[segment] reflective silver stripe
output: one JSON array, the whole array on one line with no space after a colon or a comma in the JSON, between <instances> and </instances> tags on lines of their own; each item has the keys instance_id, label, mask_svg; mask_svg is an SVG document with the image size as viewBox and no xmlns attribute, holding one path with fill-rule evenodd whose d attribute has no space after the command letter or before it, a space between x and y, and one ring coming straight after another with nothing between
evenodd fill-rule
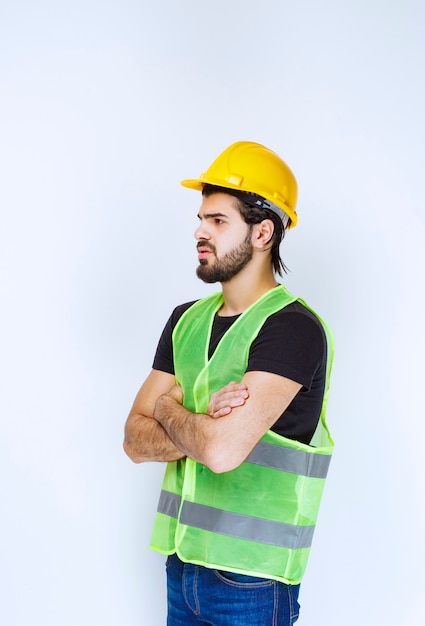
<instances>
[{"instance_id":1,"label":"reflective silver stripe","mask_svg":"<svg viewBox=\"0 0 425 626\"><path fill-rule=\"evenodd\" d=\"M181 496L175 494L164 490L161 491L157 512L164 514L177 519L181 501Z\"/></svg>"},{"instance_id":2,"label":"reflective silver stripe","mask_svg":"<svg viewBox=\"0 0 425 626\"><path fill-rule=\"evenodd\" d=\"M291 549L310 548L315 526L298 526L230 512L190 502L184 501L180 517L180 522L186 525L234 537Z\"/></svg>"},{"instance_id":3,"label":"reflective silver stripe","mask_svg":"<svg viewBox=\"0 0 425 626\"><path fill-rule=\"evenodd\" d=\"M310 453L300 450L296 450L275 445L260 441L248 456L245 461L246 462L272 468L291 473L309 477L322 478L326 478L331 458L331 456L327 455Z\"/></svg>"}]
</instances>

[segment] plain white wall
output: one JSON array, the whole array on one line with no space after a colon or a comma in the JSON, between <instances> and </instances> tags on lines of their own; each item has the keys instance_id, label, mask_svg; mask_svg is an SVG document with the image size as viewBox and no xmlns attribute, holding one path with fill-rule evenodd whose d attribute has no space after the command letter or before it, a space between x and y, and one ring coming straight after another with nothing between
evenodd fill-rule
<instances>
[{"instance_id":1,"label":"plain white wall","mask_svg":"<svg viewBox=\"0 0 425 626\"><path fill-rule=\"evenodd\" d=\"M154 464L134 466L121 451L123 425L134 396L149 370L159 334L173 306L212 291L196 279L194 239L199 194L179 187L180 179L199 175L229 143L242 139L260 141L276 151L292 166L299 183L299 224L286 239L281 253L292 271L286 280L287 288L305 298L333 327L337 347L328 420L337 444L307 574L302 587L300 626L416 625L422 612L424 540L422 401L424 337L420 294L425 263L423 190L425 13L420 0L280 1L123 1L17 2L0 4L0 102L1 414L0 621L9 626L161 625L166 617L163 558L147 549L163 468Z\"/></svg>"}]
</instances>

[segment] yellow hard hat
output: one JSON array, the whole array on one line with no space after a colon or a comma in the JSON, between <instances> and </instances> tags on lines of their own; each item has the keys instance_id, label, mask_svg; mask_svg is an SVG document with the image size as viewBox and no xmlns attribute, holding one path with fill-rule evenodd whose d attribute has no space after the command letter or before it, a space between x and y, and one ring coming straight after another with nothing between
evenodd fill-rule
<instances>
[{"instance_id":1,"label":"yellow hard hat","mask_svg":"<svg viewBox=\"0 0 425 626\"><path fill-rule=\"evenodd\" d=\"M270 208L274 210L277 208L284 212L291 220L290 228L297 224L297 214L295 210L297 199L297 183L292 171L278 155L264 146L253 142L241 141L233 144L224 150L198 179L188 179L181 181L182 186L201 191L204 185L208 184L258 195L267 200L271 204ZM262 206L268 206L267 202Z\"/></svg>"}]
</instances>

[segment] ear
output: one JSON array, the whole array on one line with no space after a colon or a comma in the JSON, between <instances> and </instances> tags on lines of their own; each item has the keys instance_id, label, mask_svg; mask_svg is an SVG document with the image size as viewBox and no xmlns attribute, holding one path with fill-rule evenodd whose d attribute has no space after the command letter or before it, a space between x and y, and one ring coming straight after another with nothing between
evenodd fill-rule
<instances>
[{"instance_id":1,"label":"ear","mask_svg":"<svg viewBox=\"0 0 425 626\"><path fill-rule=\"evenodd\" d=\"M261 222L253 226L253 231L252 233L253 237L252 242L254 247L261 249L266 249L269 245L273 235L274 231L274 226L273 221L269 219L266 219Z\"/></svg>"}]
</instances>

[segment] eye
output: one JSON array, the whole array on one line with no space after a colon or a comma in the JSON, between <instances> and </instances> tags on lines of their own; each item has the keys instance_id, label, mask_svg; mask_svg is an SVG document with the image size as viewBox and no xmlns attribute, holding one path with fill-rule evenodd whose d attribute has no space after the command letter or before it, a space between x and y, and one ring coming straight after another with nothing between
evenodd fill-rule
<instances>
[{"instance_id":1,"label":"eye","mask_svg":"<svg viewBox=\"0 0 425 626\"><path fill-rule=\"evenodd\" d=\"M223 224L224 222L225 221L220 218L215 218L214 221L217 224Z\"/></svg>"}]
</instances>

